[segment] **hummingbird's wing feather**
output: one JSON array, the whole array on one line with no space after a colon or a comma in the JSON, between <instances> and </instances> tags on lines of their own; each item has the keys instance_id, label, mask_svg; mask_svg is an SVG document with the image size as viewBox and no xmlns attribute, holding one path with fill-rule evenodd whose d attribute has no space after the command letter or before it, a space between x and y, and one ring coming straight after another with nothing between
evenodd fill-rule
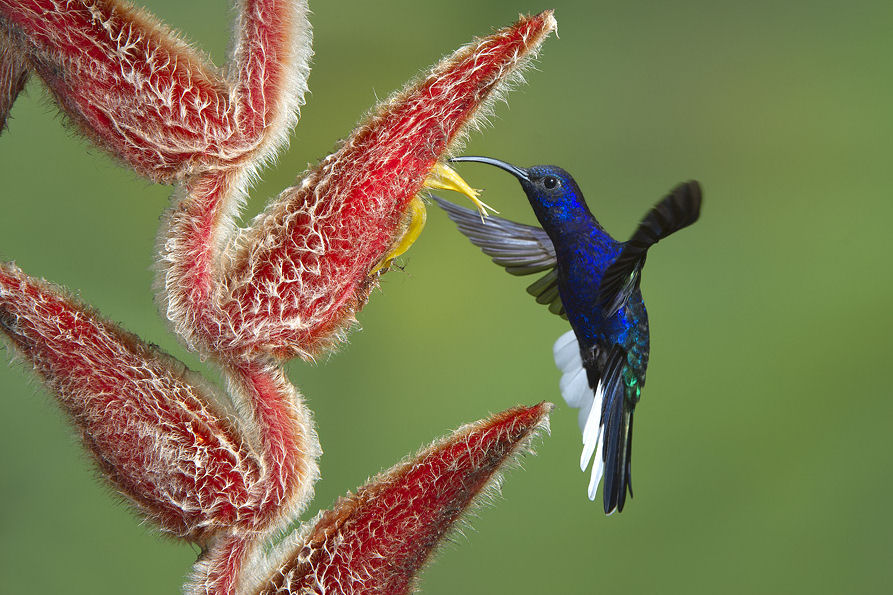
<instances>
[{"instance_id":1,"label":"hummingbird's wing feather","mask_svg":"<svg viewBox=\"0 0 893 595\"><path fill-rule=\"evenodd\" d=\"M557 262L554 246L545 231L538 227L514 222L495 216L489 216L483 221L477 211L459 206L436 196L431 196L457 226L459 230L495 262L514 275L526 275L547 271L549 272L526 289L541 304L548 305L551 312L566 317L563 305L559 296L556 266Z\"/></svg>"},{"instance_id":2,"label":"hummingbird's wing feather","mask_svg":"<svg viewBox=\"0 0 893 595\"><path fill-rule=\"evenodd\" d=\"M595 499L599 483L604 475L605 485L603 492L604 509L607 514L622 510L628 489L631 495L630 467L632 420L632 408L627 401L621 374L626 358L626 351L618 345L603 349L597 347L582 355L575 332L571 330L560 337L552 347L556 364L563 374L560 383L561 394L569 405L580 410L578 420L582 434L583 448L580 462L581 470L585 471L592 464L588 495L591 500Z\"/></svg>"},{"instance_id":3,"label":"hummingbird's wing feather","mask_svg":"<svg viewBox=\"0 0 893 595\"><path fill-rule=\"evenodd\" d=\"M466 236L496 263L506 268L509 273L516 275L526 275L554 268L557 262L554 247L548 235L541 228L518 223L494 216L489 216L483 220L477 211L459 206L433 195L435 201Z\"/></svg>"},{"instance_id":4,"label":"hummingbird's wing feather","mask_svg":"<svg viewBox=\"0 0 893 595\"><path fill-rule=\"evenodd\" d=\"M638 288L641 269L644 264L647 251L651 246L675 232L694 223L698 219L702 200L702 192L698 181L689 181L676 187L649 211L629 240L625 243L621 253L604 273L599 290L600 297L599 306L604 312L605 317L611 317L620 309L632 293Z\"/></svg>"},{"instance_id":5,"label":"hummingbird's wing feather","mask_svg":"<svg viewBox=\"0 0 893 595\"><path fill-rule=\"evenodd\" d=\"M558 275L557 270L553 268L551 271L526 288L527 292L536 298L537 303L548 305L551 312L560 316L566 319L567 317L563 304L561 301L558 288Z\"/></svg>"}]
</instances>

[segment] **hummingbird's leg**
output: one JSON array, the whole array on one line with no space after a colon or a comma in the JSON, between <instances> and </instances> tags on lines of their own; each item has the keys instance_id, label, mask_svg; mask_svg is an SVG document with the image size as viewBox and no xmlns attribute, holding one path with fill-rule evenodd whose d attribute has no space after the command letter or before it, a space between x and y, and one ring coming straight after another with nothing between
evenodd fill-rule
<instances>
[{"instance_id":1,"label":"hummingbird's leg","mask_svg":"<svg viewBox=\"0 0 893 595\"><path fill-rule=\"evenodd\" d=\"M455 170L445 164L437 163L432 169L424 183L425 188L449 190L461 193L470 199L475 205L481 216L482 221L489 215L488 210L498 214L497 210L479 200L480 191L472 188L468 184Z\"/></svg>"}]
</instances>

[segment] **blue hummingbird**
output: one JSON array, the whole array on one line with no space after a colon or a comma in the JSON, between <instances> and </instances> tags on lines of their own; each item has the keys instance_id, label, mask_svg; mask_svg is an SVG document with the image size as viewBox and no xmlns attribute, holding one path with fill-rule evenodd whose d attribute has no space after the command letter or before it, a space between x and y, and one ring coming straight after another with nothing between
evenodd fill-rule
<instances>
[{"instance_id":1,"label":"blue hummingbird","mask_svg":"<svg viewBox=\"0 0 893 595\"><path fill-rule=\"evenodd\" d=\"M569 321L572 328L555 342L553 349L556 364L562 372L560 390L568 405L580 409L578 421L584 439L580 465L585 472L594 457L588 491L589 500L594 500L602 475L605 480L603 499L605 514L623 510L627 492L632 496L630 464L634 410L641 396L649 355L649 334L647 314L639 286L647 251L653 244L698 220L703 195L698 181L680 184L647 213L629 240L621 243L612 238L592 215L576 182L568 172L556 166L544 165L522 168L488 157L469 156L453 158L454 162L480 162L501 168L517 177L543 229L492 216L484 220L477 212L434 197L463 234L512 275L524 275L547 272L526 289L537 301Z\"/></svg>"}]
</instances>

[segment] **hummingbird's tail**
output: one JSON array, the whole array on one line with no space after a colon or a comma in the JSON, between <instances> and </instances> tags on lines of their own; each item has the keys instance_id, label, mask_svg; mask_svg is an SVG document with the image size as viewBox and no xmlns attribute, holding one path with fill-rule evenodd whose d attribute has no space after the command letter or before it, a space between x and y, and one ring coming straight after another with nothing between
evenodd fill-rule
<instances>
[{"instance_id":1,"label":"hummingbird's tail","mask_svg":"<svg viewBox=\"0 0 893 595\"><path fill-rule=\"evenodd\" d=\"M611 317L624 304L631 293L638 287L641 269L644 263L648 249L659 241L697 221L702 203L702 193L700 185L697 181L690 181L679 185L648 212L630 238L625 244L620 254L604 273L599 290L600 306L603 310L605 317Z\"/></svg>"},{"instance_id":2,"label":"hummingbird's tail","mask_svg":"<svg viewBox=\"0 0 893 595\"><path fill-rule=\"evenodd\" d=\"M625 384L622 377L622 371L626 363L626 352L620 345L615 345L598 370L584 357L584 365L588 373L590 385L596 385L593 395L592 406L583 425L583 451L581 457L581 469L585 471L592 461L592 468L588 494L591 500L595 499L599 483L603 476L605 482L603 493L604 510L606 514L622 511L625 503L627 492L632 496L631 477L631 451L634 402L627 398Z\"/></svg>"},{"instance_id":3,"label":"hummingbird's tail","mask_svg":"<svg viewBox=\"0 0 893 595\"><path fill-rule=\"evenodd\" d=\"M632 497L631 474L631 454L633 411L634 403L627 398L625 385L622 376L622 371L626 364L626 351L618 345L614 345L609 355L599 385L604 394L601 416L600 430L604 436L604 453L603 458L605 482L603 496L605 514L611 514L615 511L622 512L628 491Z\"/></svg>"}]
</instances>

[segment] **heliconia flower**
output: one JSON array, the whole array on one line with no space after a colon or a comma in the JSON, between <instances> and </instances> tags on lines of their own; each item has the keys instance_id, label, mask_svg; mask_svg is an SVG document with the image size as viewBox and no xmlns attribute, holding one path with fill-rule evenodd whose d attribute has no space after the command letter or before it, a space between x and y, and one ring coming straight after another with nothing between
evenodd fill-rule
<instances>
[{"instance_id":1,"label":"heliconia flower","mask_svg":"<svg viewBox=\"0 0 893 595\"><path fill-rule=\"evenodd\" d=\"M456 521L488 487L498 485L501 471L521 453L529 450L531 440L539 433L548 429L549 402L530 407L518 407L466 426L371 480L367 485L339 500L333 509L321 514L299 533L283 541L261 565L267 568L264 582L248 591L266 595L297 593L353 593L397 595L411 591L418 572Z\"/></svg>"},{"instance_id":2,"label":"heliconia flower","mask_svg":"<svg viewBox=\"0 0 893 595\"><path fill-rule=\"evenodd\" d=\"M33 366L76 428L102 475L144 516L165 532L203 545L218 531L238 527L255 532L283 521L282 514L295 515L309 498L318 473L316 462L320 449L307 410L278 367L254 363L227 366L236 407L181 363L114 325L50 284L28 277L13 265L0 263L0 329L21 358Z\"/></svg>"},{"instance_id":3,"label":"heliconia flower","mask_svg":"<svg viewBox=\"0 0 893 595\"><path fill-rule=\"evenodd\" d=\"M370 119L359 126L337 150L318 165L296 186L285 190L221 256L208 241L227 193L241 184L239 176L224 171L187 184L184 197L169 218L166 238L160 241L168 319L173 321L177 332L202 348L224 353L272 353L280 357L310 356L338 340L377 283L382 265L408 246L404 238L418 233L423 206L417 196L426 186L460 190L476 200L476 194L440 161L480 110L487 108L503 85L525 64L556 25L551 12L544 12L469 44L435 66L429 74L381 104Z\"/></svg>"},{"instance_id":4,"label":"heliconia flower","mask_svg":"<svg viewBox=\"0 0 893 595\"><path fill-rule=\"evenodd\" d=\"M13 265L0 263L0 333L43 380L78 431L102 475L145 517L162 531L203 546L187 589L201 594L339 592L402 593L411 588L416 573L457 518L546 423L551 404L515 409L466 427L377 478L269 552L270 540L307 507L318 473L319 446L309 411L281 368L283 357L311 357L338 340L394 259L410 247L425 223L424 188L452 189L470 197L484 217L486 207L468 185L443 162L467 128L529 60L556 25L551 11L531 16L459 50L385 102L298 185L283 192L246 230L233 225L253 175L286 141L306 92L311 35L306 0L237 0L236 42L223 75L150 15L117 0L0 0L0 132L29 72L43 80L65 114L81 133L141 174L157 182L176 184L175 200L158 238L161 299L175 332L225 373L227 395L210 387L178 361L129 334L51 284L27 276Z\"/></svg>"}]
</instances>

